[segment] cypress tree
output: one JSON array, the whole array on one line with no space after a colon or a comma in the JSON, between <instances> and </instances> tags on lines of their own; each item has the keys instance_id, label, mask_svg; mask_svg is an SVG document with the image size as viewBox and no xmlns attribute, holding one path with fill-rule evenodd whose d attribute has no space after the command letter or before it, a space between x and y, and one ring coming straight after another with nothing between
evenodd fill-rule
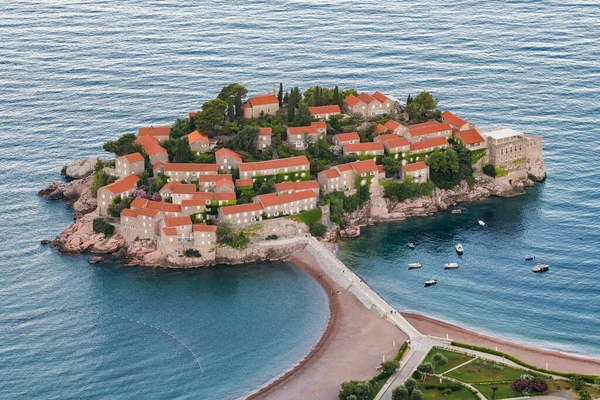
<instances>
[{"instance_id":1,"label":"cypress tree","mask_svg":"<svg viewBox=\"0 0 600 400\"><path fill-rule=\"evenodd\" d=\"M279 107L282 107L283 105L283 84L280 82L279 90L278 95Z\"/></svg>"},{"instance_id":2,"label":"cypress tree","mask_svg":"<svg viewBox=\"0 0 600 400\"><path fill-rule=\"evenodd\" d=\"M333 91L333 104L341 105L339 104L341 103L340 100L339 89L336 85Z\"/></svg>"},{"instance_id":3,"label":"cypress tree","mask_svg":"<svg viewBox=\"0 0 600 400\"><path fill-rule=\"evenodd\" d=\"M235 108L233 103L233 99L229 98L228 101L228 103L227 114L229 122L233 122L235 119Z\"/></svg>"},{"instance_id":4,"label":"cypress tree","mask_svg":"<svg viewBox=\"0 0 600 400\"><path fill-rule=\"evenodd\" d=\"M288 104L289 100L289 93L290 92L286 91L283 98L283 102L286 104Z\"/></svg>"},{"instance_id":5,"label":"cypress tree","mask_svg":"<svg viewBox=\"0 0 600 400\"><path fill-rule=\"evenodd\" d=\"M289 124L293 121L294 121L295 113L295 92L296 91L292 90L289 97L287 112L287 118Z\"/></svg>"},{"instance_id":6,"label":"cypress tree","mask_svg":"<svg viewBox=\"0 0 600 400\"><path fill-rule=\"evenodd\" d=\"M239 118L243 117L242 102L241 95L238 93L235 98L235 103L234 101L235 109L235 115L238 119Z\"/></svg>"}]
</instances>

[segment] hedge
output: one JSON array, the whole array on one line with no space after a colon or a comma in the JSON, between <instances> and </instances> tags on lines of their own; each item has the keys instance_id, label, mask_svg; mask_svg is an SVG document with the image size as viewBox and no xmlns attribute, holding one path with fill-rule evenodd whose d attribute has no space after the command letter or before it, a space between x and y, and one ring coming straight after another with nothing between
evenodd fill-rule
<instances>
[{"instance_id":1,"label":"hedge","mask_svg":"<svg viewBox=\"0 0 600 400\"><path fill-rule=\"evenodd\" d=\"M575 377L579 377L588 383L595 383L597 376L587 375L582 375L570 373L565 373L539 368L535 366L528 364L517 358L511 355L498 351L486 348L452 341L451 344L453 346L474 350L498 356L503 357L519 365L532 370L543 373L560 376L568 378Z\"/></svg>"}]
</instances>

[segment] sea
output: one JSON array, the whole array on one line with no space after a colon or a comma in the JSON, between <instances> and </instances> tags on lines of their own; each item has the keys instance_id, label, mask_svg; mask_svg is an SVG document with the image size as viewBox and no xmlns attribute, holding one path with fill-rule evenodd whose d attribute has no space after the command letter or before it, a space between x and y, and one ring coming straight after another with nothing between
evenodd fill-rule
<instances>
[{"instance_id":1,"label":"sea","mask_svg":"<svg viewBox=\"0 0 600 400\"><path fill-rule=\"evenodd\" d=\"M60 176L60 168L74 159L104 155L101 144L145 125L169 124L197 109L230 82L242 82L253 94L265 93L283 81L284 87L321 85L381 92L401 100L424 89L433 93L442 109L449 109L484 129L504 126L543 136L548 179L518 198L489 200L465 206L462 216L448 214L365 227L362 238L343 245L338 255L398 309L414 311L524 343L586 355L600 355L600 291L597 277L600 272L599 120L600 108L600 7L593 1L374 1L252 0L248 1L14 0L0 3L0 398L12 399L231 399L245 396L301 360L318 341L328 320L327 299L323 289L291 264L273 263L179 271L126 268L115 261L89 266L86 256L61 256L39 242L54 237L73 220L67 205L36 197L37 191ZM523 257L529 253L550 266L548 274L533 275ZM452 260L462 264L457 271L443 271L441 265ZM422 281L437 277L438 286L424 290ZM452 247L461 241L466 253L458 259ZM421 271L406 271L408 262L423 262ZM408 240L417 244L414 252L405 247Z\"/></svg>"}]
</instances>

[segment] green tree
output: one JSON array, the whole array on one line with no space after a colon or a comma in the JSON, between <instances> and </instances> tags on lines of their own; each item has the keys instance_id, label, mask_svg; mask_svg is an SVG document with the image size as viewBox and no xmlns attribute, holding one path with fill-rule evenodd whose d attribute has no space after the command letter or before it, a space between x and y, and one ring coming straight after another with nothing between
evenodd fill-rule
<instances>
[{"instance_id":1,"label":"green tree","mask_svg":"<svg viewBox=\"0 0 600 400\"><path fill-rule=\"evenodd\" d=\"M95 174L90 187L90 192L93 198L97 197L97 190L100 188L116 181L116 177L106 174L102 169Z\"/></svg>"},{"instance_id":2,"label":"green tree","mask_svg":"<svg viewBox=\"0 0 600 400\"><path fill-rule=\"evenodd\" d=\"M327 231L327 227L324 225L320 223L315 223L310 225L309 229L312 236L318 237L322 237Z\"/></svg>"},{"instance_id":3,"label":"green tree","mask_svg":"<svg viewBox=\"0 0 600 400\"><path fill-rule=\"evenodd\" d=\"M460 166L457 153L452 149L448 149L444 150L436 149L430 155L427 162L430 168L430 178L435 184L437 186L443 189L451 189L459 183L460 179L458 174Z\"/></svg>"},{"instance_id":4,"label":"green tree","mask_svg":"<svg viewBox=\"0 0 600 400\"><path fill-rule=\"evenodd\" d=\"M392 400L408 400L409 396L409 392L408 391L404 385L400 385L393 389L392 394Z\"/></svg>"},{"instance_id":5,"label":"green tree","mask_svg":"<svg viewBox=\"0 0 600 400\"><path fill-rule=\"evenodd\" d=\"M341 109L342 105L343 102L340 95L338 86L335 86L334 90L333 91L332 100L333 104L336 104L340 106Z\"/></svg>"},{"instance_id":6,"label":"green tree","mask_svg":"<svg viewBox=\"0 0 600 400\"><path fill-rule=\"evenodd\" d=\"M394 178L400 176L401 166L402 168L401 160L389 156L385 156L380 160L383 165L387 176Z\"/></svg>"},{"instance_id":7,"label":"green tree","mask_svg":"<svg viewBox=\"0 0 600 400\"><path fill-rule=\"evenodd\" d=\"M235 150L240 151L244 151L252 154L257 151L257 143L259 128L254 126L246 126L242 128L232 140L232 144Z\"/></svg>"},{"instance_id":8,"label":"green tree","mask_svg":"<svg viewBox=\"0 0 600 400\"><path fill-rule=\"evenodd\" d=\"M411 393L410 400L423 400L423 394L419 389L416 389Z\"/></svg>"},{"instance_id":9,"label":"green tree","mask_svg":"<svg viewBox=\"0 0 600 400\"><path fill-rule=\"evenodd\" d=\"M182 137L192 132L195 128L194 123L188 118L178 118L172 126L171 129L170 138L175 139Z\"/></svg>"},{"instance_id":10,"label":"green tree","mask_svg":"<svg viewBox=\"0 0 600 400\"><path fill-rule=\"evenodd\" d=\"M340 122L342 116L338 115L331 115L329 121L329 125L333 131L337 134L338 133L342 133L343 129Z\"/></svg>"},{"instance_id":11,"label":"green tree","mask_svg":"<svg viewBox=\"0 0 600 400\"><path fill-rule=\"evenodd\" d=\"M227 107L227 103L218 98L203 103L201 111L196 114L195 122L197 129L210 136L215 134L216 128L223 125L225 118L225 114Z\"/></svg>"},{"instance_id":12,"label":"green tree","mask_svg":"<svg viewBox=\"0 0 600 400\"><path fill-rule=\"evenodd\" d=\"M390 376L396 371L399 366L399 362L397 361L386 361L381 364L382 368L382 373L385 375Z\"/></svg>"},{"instance_id":13,"label":"green tree","mask_svg":"<svg viewBox=\"0 0 600 400\"><path fill-rule=\"evenodd\" d=\"M309 126L311 122L312 117L307 104L302 102L299 106L298 110L293 122L295 126Z\"/></svg>"},{"instance_id":14,"label":"green tree","mask_svg":"<svg viewBox=\"0 0 600 400\"><path fill-rule=\"evenodd\" d=\"M99 217L100 218L95 218L93 221L93 232L96 233L102 233L106 236L104 237L109 237L113 235L115 227L111 224L105 221L103 218Z\"/></svg>"},{"instance_id":15,"label":"green tree","mask_svg":"<svg viewBox=\"0 0 600 400\"><path fill-rule=\"evenodd\" d=\"M414 379L410 378L409 378L405 381L404 385L408 391L409 395L412 395L412 392L416 389L417 385L417 383Z\"/></svg>"},{"instance_id":16,"label":"green tree","mask_svg":"<svg viewBox=\"0 0 600 400\"><path fill-rule=\"evenodd\" d=\"M233 83L225 87L224 86L217 97L217 98L222 100L226 102L230 99L233 99L239 96L241 98L245 98L248 92L247 88L242 85L238 83Z\"/></svg>"},{"instance_id":17,"label":"green tree","mask_svg":"<svg viewBox=\"0 0 600 400\"><path fill-rule=\"evenodd\" d=\"M491 164L485 164L483 168L483 173L491 177L495 178L497 174L495 167Z\"/></svg>"},{"instance_id":18,"label":"green tree","mask_svg":"<svg viewBox=\"0 0 600 400\"><path fill-rule=\"evenodd\" d=\"M227 115L228 121L232 122L236 119L236 115L234 103L234 99L228 99L227 102Z\"/></svg>"},{"instance_id":19,"label":"green tree","mask_svg":"<svg viewBox=\"0 0 600 400\"><path fill-rule=\"evenodd\" d=\"M579 390L578 393L578 400L591 400L591 397L588 391L586 390Z\"/></svg>"},{"instance_id":20,"label":"green tree","mask_svg":"<svg viewBox=\"0 0 600 400\"><path fill-rule=\"evenodd\" d=\"M431 93L426 91L422 91L413 99L409 94L405 110L409 115L410 119L415 123L423 122L439 114L436 110L438 99L433 97Z\"/></svg>"},{"instance_id":21,"label":"green tree","mask_svg":"<svg viewBox=\"0 0 600 400\"><path fill-rule=\"evenodd\" d=\"M434 369L433 365L429 362L424 362L416 368L422 373L427 374L432 374L434 373Z\"/></svg>"},{"instance_id":22,"label":"green tree","mask_svg":"<svg viewBox=\"0 0 600 400\"><path fill-rule=\"evenodd\" d=\"M289 96L289 98L287 104L287 122L291 124L294 120L295 116L295 92L292 90Z\"/></svg>"},{"instance_id":23,"label":"green tree","mask_svg":"<svg viewBox=\"0 0 600 400\"><path fill-rule=\"evenodd\" d=\"M350 396L354 396L358 400L366 400L371 392L371 386L369 382L359 381L355 381L351 381L343 382L338 397L341 400L349 400Z\"/></svg>"},{"instance_id":24,"label":"green tree","mask_svg":"<svg viewBox=\"0 0 600 400\"><path fill-rule=\"evenodd\" d=\"M111 141L107 142L103 145L103 149L108 152L114 153L115 155L120 156L142 151L142 146L135 142L136 138L135 134L128 133L123 135L116 141Z\"/></svg>"},{"instance_id":25,"label":"green tree","mask_svg":"<svg viewBox=\"0 0 600 400\"><path fill-rule=\"evenodd\" d=\"M436 353L433 358L433 367L434 369L438 367L439 366L443 366L447 364L448 360L442 353Z\"/></svg>"},{"instance_id":26,"label":"green tree","mask_svg":"<svg viewBox=\"0 0 600 400\"><path fill-rule=\"evenodd\" d=\"M279 107L282 107L283 105L283 84L280 82L278 94Z\"/></svg>"},{"instance_id":27,"label":"green tree","mask_svg":"<svg viewBox=\"0 0 600 400\"><path fill-rule=\"evenodd\" d=\"M176 149L174 157L174 163L187 163L193 160L193 155L189 144L187 140L177 139L176 142Z\"/></svg>"},{"instance_id":28,"label":"green tree","mask_svg":"<svg viewBox=\"0 0 600 400\"><path fill-rule=\"evenodd\" d=\"M238 94L235 98L234 103L235 108L235 112L236 118L240 118L243 117L243 111L242 96Z\"/></svg>"}]
</instances>

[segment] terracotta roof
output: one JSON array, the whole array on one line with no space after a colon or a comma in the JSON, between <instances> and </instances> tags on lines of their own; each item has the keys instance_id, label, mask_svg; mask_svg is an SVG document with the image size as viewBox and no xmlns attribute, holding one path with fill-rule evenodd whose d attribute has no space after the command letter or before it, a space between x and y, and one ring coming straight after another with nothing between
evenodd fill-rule
<instances>
[{"instance_id":1,"label":"terracotta roof","mask_svg":"<svg viewBox=\"0 0 600 400\"><path fill-rule=\"evenodd\" d=\"M320 129L325 128L327 128L327 123L324 121L313 121L312 123L311 121L311 126L313 126Z\"/></svg>"},{"instance_id":2,"label":"terracotta roof","mask_svg":"<svg viewBox=\"0 0 600 400\"><path fill-rule=\"evenodd\" d=\"M176 184L178 184L178 182L174 180L165 184L159 191L160 192L168 191L172 192Z\"/></svg>"},{"instance_id":3,"label":"terracotta roof","mask_svg":"<svg viewBox=\"0 0 600 400\"><path fill-rule=\"evenodd\" d=\"M400 137L396 134L393 133L389 134L385 134L378 136L378 140L382 142L386 142L391 140L399 138Z\"/></svg>"},{"instance_id":4,"label":"terracotta roof","mask_svg":"<svg viewBox=\"0 0 600 400\"><path fill-rule=\"evenodd\" d=\"M197 130L194 131L187 135L188 141L191 144L199 140L203 141L204 142L209 143L209 138L203 135L202 133Z\"/></svg>"},{"instance_id":5,"label":"terracotta roof","mask_svg":"<svg viewBox=\"0 0 600 400\"><path fill-rule=\"evenodd\" d=\"M317 134L317 128L314 126L305 126L301 127L288 127L288 134L293 135L313 134Z\"/></svg>"},{"instance_id":6,"label":"terracotta roof","mask_svg":"<svg viewBox=\"0 0 600 400\"><path fill-rule=\"evenodd\" d=\"M407 164L402 167L404 171L409 172L413 172L418 170L427 169L428 167L426 163L422 161L418 162L412 163L411 164Z\"/></svg>"},{"instance_id":7,"label":"terracotta roof","mask_svg":"<svg viewBox=\"0 0 600 400\"><path fill-rule=\"evenodd\" d=\"M323 106L309 107L309 110L312 115L321 114L337 114L341 113L341 111L339 105L325 105L327 106Z\"/></svg>"},{"instance_id":8,"label":"terracotta roof","mask_svg":"<svg viewBox=\"0 0 600 400\"><path fill-rule=\"evenodd\" d=\"M435 138L416 143L411 144L410 147L410 151L412 152L425 149L427 148L431 148L439 146L447 145L449 144L446 138L444 137L437 137L439 138Z\"/></svg>"},{"instance_id":9,"label":"terracotta roof","mask_svg":"<svg viewBox=\"0 0 600 400\"><path fill-rule=\"evenodd\" d=\"M266 128L260 128L259 131L258 135L261 136L271 136L272 132L272 128L268 127L264 127Z\"/></svg>"},{"instance_id":10,"label":"terracotta roof","mask_svg":"<svg viewBox=\"0 0 600 400\"><path fill-rule=\"evenodd\" d=\"M304 181L294 182L294 186L295 190L316 189L320 188L317 180L310 180L308 181Z\"/></svg>"},{"instance_id":11,"label":"terracotta roof","mask_svg":"<svg viewBox=\"0 0 600 400\"><path fill-rule=\"evenodd\" d=\"M140 215L142 215L154 218L159 212L159 210L147 208L141 208L136 212Z\"/></svg>"},{"instance_id":12,"label":"terracotta roof","mask_svg":"<svg viewBox=\"0 0 600 400\"><path fill-rule=\"evenodd\" d=\"M242 158L241 155L229 149L225 148L219 148L215 153L216 159L221 158L227 156L229 156L239 161L240 162L242 162Z\"/></svg>"},{"instance_id":13,"label":"terracotta roof","mask_svg":"<svg viewBox=\"0 0 600 400\"><path fill-rule=\"evenodd\" d=\"M441 114L443 120L451 125L455 126L455 127L459 128L467 124L468 124L468 122L455 115L449 111L443 111Z\"/></svg>"},{"instance_id":14,"label":"terracotta roof","mask_svg":"<svg viewBox=\"0 0 600 400\"><path fill-rule=\"evenodd\" d=\"M176 228L172 227L163 227L162 229L163 233L167 236L176 236L177 234Z\"/></svg>"},{"instance_id":15,"label":"terracotta roof","mask_svg":"<svg viewBox=\"0 0 600 400\"><path fill-rule=\"evenodd\" d=\"M327 179L331 179L336 178L341 176L337 169L330 169L322 171L323 173Z\"/></svg>"},{"instance_id":16,"label":"terracotta roof","mask_svg":"<svg viewBox=\"0 0 600 400\"><path fill-rule=\"evenodd\" d=\"M262 95L258 95L254 97L250 98L248 102L253 106L257 106L271 104L279 104L279 101L274 95L270 94L266 94Z\"/></svg>"},{"instance_id":17,"label":"terracotta roof","mask_svg":"<svg viewBox=\"0 0 600 400\"><path fill-rule=\"evenodd\" d=\"M353 141L355 140L360 142L360 137L357 132L350 132L348 133L336 134L335 137L338 142Z\"/></svg>"},{"instance_id":18,"label":"terracotta roof","mask_svg":"<svg viewBox=\"0 0 600 400\"><path fill-rule=\"evenodd\" d=\"M295 186L294 187L294 182L288 181L286 182L276 183L274 186L276 190L276 191L280 192L281 191L294 190Z\"/></svg>"},{"instance_id":19,"label":"terracotta roof","mask_svg":"<svg viewBox=\"0 0 600 400\"><path fill-rule=\"evenodd\" d=\"M153 170L163 167L164 167L165 163L161 161L158 162L152 165Z\"/></svg>"},{"instance_id":20,"label":"terracotta roof","mask_svg":"<svg viewBox=\"0 0 600 400\"><path fill-rule=\"evenodd\" d=\"M402 147L408 146L411 144L410 143L406 138L402 137L397 137L395 138L387 141L388 146L391 148Z\"/></svg>"},{"instance_id":21,"label":"terracotta roof","mask_svg":"<svg viewBox=\"0 0 600 400\"><path fill-rule=\"evenodd\" d=\"M148 155L152 156L161 153L168 154L166 149L161 146L156 138L152 136L144 136L136 138L136 142L141 145L143 149Z\"/></svg>"},{"instance_id":22,"label":"terracotta roof","mask_svg":"<svg viewBox=\"0 0 600 400\"><path fill-rule=\"evenodd\" d=\"M163 220L166 227L173 227L182 226L193 225L189 216L178 216L176 217L167 217Z\"/></svg>"},{"instance_id":23,"label":"terracotta roof","mask_svg":"<svg viewBox=\"0 0 600 400\"><path fill-rule=\"evenodd\" d=\"M360 174L368 172L376 172L378 169L376 164L374 160L370 159L370 160L359 161L350 163L351 166L355 173Z\"/></svg>"},{"instance_id":24,"label":"terracotta roof","mask_svg":"<svg viewBox=\"0 0 600 400\"><path fill-rule=\"evenodd\" d=\"M172 193L175 194L191 194L196 193L196 189L197 189L195 184L187 184L177 183L173 186Z\"/></svg>"},{"instance_id":25,"label":"terracotta roof","mask_svg":"<svg viewBox=\"0 0 600 400\"><path fill-rule=\"evenodd\" d=\"M193 231L196 232L216 232L217 227L214 225L198 224L194 224L193 227Z\"/></svg>"},{"instance_id":26,"label":"terracotta roof","mask_svg":"<svg viewBox=\"0 0 600 400\"><path fill-rule=\"evenodd\" d=\"M341 164L336 166L337 169L342 172L348 171L352 170L352 165L351 167L350 163L345 163L347 164Z\"/></svg>"},{"instance_id":27,"label":"terracotta roof","mask_svg":"<svg viewBox=\"0 0 600 400\"><path fill-rule=\"evenodd\" d=\"M452 130L451 126L447 123L443 123L443 124L438 123L437 125L433 125L427 126L420 128L414 129L410 129L410 135L414 137L415 136L419 136L429 134L446 131L452 131Z\"/></svg>"},{"instance_id":28,"label":"terracotta roof","mask_svg":"<svg viewBox=\"0 0 600 400\"><path fill-rule=\"evenodd\" d=\"M233 187L234 185L234 184L231 178L224 178L226 177L222 178L216 182L216 187L218 188L223 186L224 185L229 185Z\"/></svg>"},{"instance_id":29,"label":"terracotta roof","mask_svg":"<svg viewBox=\"0 0 600 400\"><path fill-rule=\"evenodd\" d=\"M222 179L232 180L232 175L230 174L203 174L205 175L200 175L198 178L198 182L202 183L207 182L215 182L215 183Z\"/></svg>"},{"instance_id":30,"label":"terracotta roof","mask_svg":"<svg viewBox=\"0 0 600 400\"><path fill-rule=\"evenodd\" d=\"M112 194L119 194L126 191L136 188L136 185L139 180L139 176L132 174L127 176L99 189L105 189L109 190Z\"/></svg>"},{"instance_id":31,"label":"terracotta roof","mask_svg":"<svg viewBox=\"0 0 600 400\"><path fill-rule=\"evenodd\" d=\"M130 207L133 208L139 208L143 207L147 204L148 200L140 197L137 197L131 202Z\"/></svg>"},{"instance_id":32,"label":"terracotta roof","mask_svg":"<svg viewBox=\"0 0 600 400\"><path fill-rule=\"evenodd\" d=\"M251 171L273 169L278 169L288 167L298 166L305 165L309 166L309 162L306 156L297 156L295 157L284 158L273 160L263 161L246 163L242 163L239 167L240 171Z\"/></svg>"},{"instance_id":33,"label":"terracotta roof","mask_svg":"<svg viewBox=\"0 0 600 400\"><path fill-rule=\"evenodd\" d=\"M484 139L479 133L476 129L468 129L470 130L461 131L457 132L457 134L463 142L463 143L467 145L480 143L485 141Z\"/></svg>"},{"instance_id":34,"label":"terracotta roof","mask_svg":"<svg viewBox=\"0 0 600 400\"><path fill-rule=\"evenodd\" d=\"M182 200L181 205L183 207L191 207L202 206L206 206L206 201L208 200L202 199L185 199L187 200Z\"/></svg>"},{"instance_id":35,"label":"terracotta roof","mask_svg":"<svg viewBox=\"0 0 600 400\"><path fill-rule=\"evenodd\" d=\"M221 207L220 210L224 215L228 215L246 212L263 211L263 206L259 203L249 203L245 204Z\"/></svg>"},{"instance_id":36,"label":"terracotta roof","mask_svg":"<svg viewBox=\"0 0 600 400\"><path fill-rule=\"evenodd\" d=\"M161 202L149 200L144 208L151 209L166 212L180 213L181 211L181 206L177 204L174 204L165 202Z\"/></svg>"},{"instance_id":37,"label":"terracotta roof","mask_svg":"<svg viewBox=\"0 0 600 400\"><path fill-rule=\"evenodd\" d=\"M130 163L138 162L142 161L143 163L144 159L140 152L135 152L137 153L128 154L123 157Z\"/></svg>"},{"instance_id":38,"label":"terracotta roof","mask_svg":"<svg viewBox=\"0 0 600 400\"><path fill-rule=\"evenodd\" d=\"M165 173L168 171L189 172L187 171L194 172L212 172L216 174L218 171L218 164L209 164L187 163L164 163L164 169Z\"/></svg>"},{"instance_id":39,"label":"terracotta roof","mask_svg":"<svg viewBox=\"0 0 600 400\"><path fill-rule=\"evenodd\" d=\"M384 173L385 171L385 169L383 165L377 165L378 172L380 173Z\"/></svg>"},{"instance_id":40,"label":"terracotta roof","mask_svg":"<svg viewBox=\"0 0 600 400\"><path fill-rule=\"evenodd\" d=\"M366 92L362 92L356 97L360 100L366 104L370 104L371 102L375 101L375 98L367 93Z\"/></svg>"},{"instance_id":41,"label":"terracotta roof","mask_svg":"<svg viewBox=\"0 0 600 400\"><path fill-rule=\"evenodd\" d=\"M237 179L235 183L236 187L246 187L253 186L253 182L252 179Z\"/></svg>"},{"instance_id":42,"label":"terracotta roof","mask_svg":"<svg viewBox=\"0 0 600 400\"><path fill-rule=\"evenodd\" d=\"M360 99L353 95L349 95L344 99L344 103L351 107L353 107L360 102Z\"/></svg>"},{"instance_id":43,"label":"terracotta roof","mask_svg":"<svg viewBox=\"0 0 600 400\"><path fill-rule=\"evenodd\" d=\"M199 192L193 194L192 197L193 200L214 201L222 200L226 201L231 200L236 200L235 192L223 192L219 193L207 192Z\"/></svg>"},{"instance_id":44,"label":"terracotta roof","mask_svg":"<svg viewBox=\"0 0 600 400\"><path fill-rule=\"evenodd\" d=\"M436 126L440 124L441 123L435 120L434 121L430 121L422 123L417 124L413 124L409 126L409 130L416 129L418 129L431 126Z\"/></svg>"},{"instance_id":45,"label":"terracotta roof","mask_svg":"<svg viewBox=\"0 0 600 400\"><path fill-rule=\"evenodd\" d=\"M148 127L140 127L138 130L138 137L147 136L151 136L155 137L160 136L169 136L171 131L171 127L169 126L152 126Z\"/></svg>"},{"instance_id":46,"label":"terracotta roof","mask_svg":"<svg viewBox=\"0 0 600 400\"><path fill-rule=\"evenodd\" d=\"M276 195L275 193L271 193L257 196L257 200L262 203L263 207L275 206L298 201L317 197L316 194L311 190L303 191L280 195Z\"/></svg>"},{"instance_id":47,"label":"terracotta roof","mask_svg":"<svg viewBox=\"0 0 600 400\"><path fill-rule=\"evenodd\" d=\"M346 152L354 152L375 151L384 150L383 144L379 142L368 142L366 143L345 144L345 148Z\"/></svg>"},{"instance_id":48,"label":"terracotta roof","mask_svg":"<svg viewBox=\"0 0 600 400\"><path fill-rule=\"evenodd\" d=\"M382 133L389 129L387 128L383 125L378 123L376 127L376 132L378 133Z\"/></svg>"},{"instance_id":49,"label":"terracotta roof","mask_svg":"<svg viewBox=\"0 0 600 400\"><path fill-rule=\"evenodd\" d=\"M128 208L126 208L121 211L120 215L123 216L136 218L138 214L137 212Z\"/></svg>"},{"instance_id":50,"label":"terracotta roof","mask_svg":"<svg viewBox=\"0 0 600 400\"><path fill-rule=\"evenodd\" d=\"M188 114L188 118L191 119L192 119L196 116L197 112L189 112Z\"/></svg>"},{"instance_id":51,"label":"terracotta roof","mask_svg":"<svg viewBox=\"0 0 600 400\"><path fill-rule=\"evenodd\" d=\"M235 192L219 192L217 193L213 193L213 198L215 201L219 201L219 200L223 201L227 201L236 200L236 196Z\"/></svg>"},{"instance_id":52,"label":"terracotta roof","mask_svg":"<svg viewBox=\"0 0 600 400\"><path fill-rule=\"evenodd\" d=\"M398 122L394 120L388 120L383 126L387 129L394 130L401 126L402 125Z\"/></svg>"},{"instance_id":53,"label":"terracotta roof","mask_svg":"<svg viewBox=\"0 0 600 400\"><path fill-rule=\"evenodd\" d=\"M381 93L377 91L375 91L372 96L373 97L377 100L383 103L384 102L388 99L386 96Z\"/></svg>"}]
</instances>

